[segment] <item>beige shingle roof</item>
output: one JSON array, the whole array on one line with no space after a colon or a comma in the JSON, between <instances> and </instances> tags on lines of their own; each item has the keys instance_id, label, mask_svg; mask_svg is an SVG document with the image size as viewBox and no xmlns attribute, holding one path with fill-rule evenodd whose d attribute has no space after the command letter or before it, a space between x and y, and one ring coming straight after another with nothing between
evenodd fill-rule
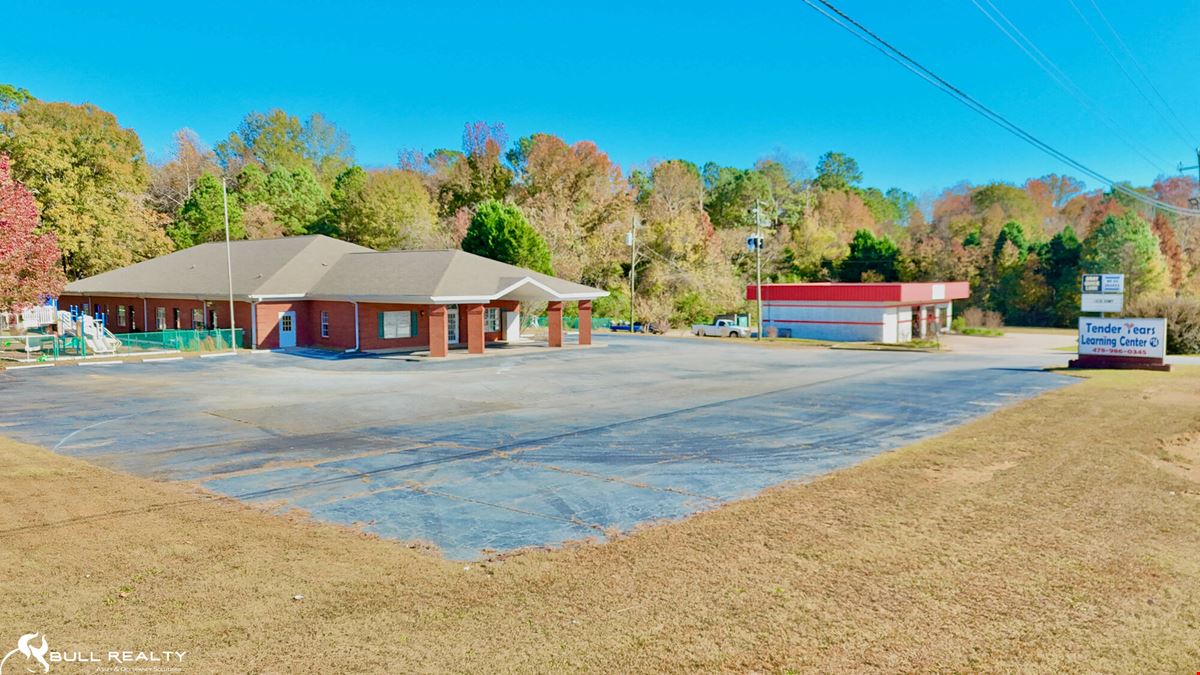
<instances>
[{"instance_id":1,"label":"beige shingle roof","mask_svg":"<svg viewBox=\"0 0 1200 675\"><path fill-rule=\"evenodd\" d=\"M243 300L276 297L359 300L363 301L445 303L480 301L502 298L528 301L594 299L608 294L604 291L457 250L378 252L322 235L237 242L231 244L234 296ZM228 286L225 243L204 244L68 284L65 294L214 298L227 298Z\"/></svg>"}]
</instances>

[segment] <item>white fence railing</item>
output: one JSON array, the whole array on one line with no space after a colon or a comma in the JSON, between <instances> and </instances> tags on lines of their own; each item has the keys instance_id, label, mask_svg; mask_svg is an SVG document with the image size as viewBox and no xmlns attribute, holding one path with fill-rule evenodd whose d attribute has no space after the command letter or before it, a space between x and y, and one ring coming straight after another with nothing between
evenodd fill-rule
<instances>
[{"instance_id":1,"label":"white fence railing","mask_svg":"<svg viewBox=\"0 0 1200 675\"><path fill-rule=\"evenodd\" d=\"M56 323L57 317L57 310L52 304L24 309L18 312L0 312L0 330L12 332L35 329Z\"/></svg>"}]
</instances>

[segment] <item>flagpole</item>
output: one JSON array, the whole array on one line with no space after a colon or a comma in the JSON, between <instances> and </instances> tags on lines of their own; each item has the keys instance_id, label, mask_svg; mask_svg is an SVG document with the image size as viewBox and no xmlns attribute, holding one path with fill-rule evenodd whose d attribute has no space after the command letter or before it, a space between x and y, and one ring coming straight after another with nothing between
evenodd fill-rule
<instances>
[{"instance_id":1,"label":"flagpole","mask_svg":"<svg viewBox=\"0 0 1200 675\"><path fill-rule=\"evenodd\" d=\"M227 264L229 309L230 313L230 336L232 353L236 353L236 331L234 313L234 306L231 253L228 199L225 178L223 175L221 179L223 200L224 220L225 237Z\"/></svg>"}]
</instances>

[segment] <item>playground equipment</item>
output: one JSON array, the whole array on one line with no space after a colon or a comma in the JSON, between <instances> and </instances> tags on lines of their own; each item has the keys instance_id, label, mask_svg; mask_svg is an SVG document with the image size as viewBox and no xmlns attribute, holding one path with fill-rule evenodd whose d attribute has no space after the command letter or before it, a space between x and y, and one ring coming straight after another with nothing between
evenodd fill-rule
<instances>
[{"instance_id":1,"label":"playground equipment","mask_svg":"<svg viewBox=\"0 0 1200 675\"><path fill-rule=\"evenodd\" d=\"M76 357L116 354L122 346L122 341L106 328L104 314L94 317L86 315L79 307L72 306L69 311L60 310L52 300L43 305L23 309L16 312L0 312L0 352L5 352L5 358L23 361L34 360L56 359L72 354Z\"/></svg>"},{"instance_id":2,"label":"playground equipment","mask_svg":"<svg viewBox=\"0 0 1200 675\"><path fill-rule=\"evenodd\" d=\"M59 310L57 314L59 333L70 342L74 340L81 355L94 354L113 354L121 347L121 341L105 326L103 314L96 318L77 312L73 306L71 311Z\"/></svg>"}]
</instances>

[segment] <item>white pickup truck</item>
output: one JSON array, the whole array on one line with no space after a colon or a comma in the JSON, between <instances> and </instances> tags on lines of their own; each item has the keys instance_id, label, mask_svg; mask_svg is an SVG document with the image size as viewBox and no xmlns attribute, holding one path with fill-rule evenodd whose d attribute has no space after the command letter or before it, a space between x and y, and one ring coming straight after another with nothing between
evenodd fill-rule
<instances>
[{"instance_id":1,"label":"white pickup truck","mask_svg":"<svg viewBox=\"0 0 1200 675\"><path fill-rule=\"evenodd\" d=\"M699 336L732 337L740 337L749 335L749 328L745 326L739 326L733 320L727 319L718 319L712 324L696 324L692 326L692 334Z\"/></svg>"}]
</instances>

